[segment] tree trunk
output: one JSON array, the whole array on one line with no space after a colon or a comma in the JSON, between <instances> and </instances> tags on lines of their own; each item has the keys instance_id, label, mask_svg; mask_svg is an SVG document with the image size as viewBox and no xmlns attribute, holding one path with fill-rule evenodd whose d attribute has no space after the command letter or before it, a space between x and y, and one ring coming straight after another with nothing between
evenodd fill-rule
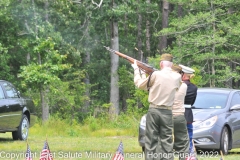
<instances>
[{"instance_id":1,"label":"tree trunk","mask_svg":"<svg viewBox=\"0 0 240 160\"><path fill-rule=\"evenodd\" d=\"M210 77L211 75L210 63L210 59L208 59L207 62L207 72L209 76ZM212 79L210 78L209 77L209 87L211 87L211 86L212 82L211 84Z\"/></svg>"},{"instance_id":2,"label":"tree trunk","mask_svg":"<svg viewBox=\"0 0 240 160\"><path fill-rule=\"evenodd\" d=\"M215 60L216 59L212 58L211 69L213 77L211 81L211 87L215 87L215 76L214 78L215 75L215 71L216 73L215 68ZM212 34L213 40L215 38L216 26L215 22L212 23L213 31L213 36ZM213 8L213 4L211 1L211 9L213 10L212 15L213 18L215 18L214 7ZM212 49L212 53L214 58L215 52L215 44L213 44Z\"/></svg>"},{"instance_id":3,"label":"tree trunk","mask_svg":"<svg viewBox=\"0 0 240 160\"><path fill-rule=\"evenodd\" d=\"M238 85L235 85L239 83L234 83L234 78L233 77L229 77L231 78L227 81L226 82L226 87L229 88L227 87L234 88L238 88ZM232 62L230 62L228 63L231 69L231 71L237 70L236 69L236 64ZM228 14L233 14L234 12L234 10L231 6L228 10Z\"/></svg>"},{"instance_id":4,"label":"tree trunk","mask_svg":"<svg viewBox=\"0 0 240 160\"><path fill-rule=\"evenodd\" d=\"M215 76L215 60L213 57L211 64L211 73L212 71L211 75ZM211 78L211 83L210 87L215 87L215 77ZM213 46L212 50L215 51L215 46Z\"/></svg>"},{"instance_id":5,"label":"tree trunk","mask_svg":"<svg viewBox=\"0 0 240 160\"><path fill-rule=\"evenodd\" d=\"M143 61L143 57L142 46L142 17L141 13L138 13L138 29L137 40L138 54L138 60ZM138 1L139 5L140 4L139 0Z\"/></svg>"},{"instance_id":6,"label":"tree trunk","mask_svg":"<svg viewBox=\"0 0 240 160\"><path fill-rule=\"evenodd\" d=\"M84 77L84 82L86 86L85 96L88 98L85 100L84 101L84 106L82 111L85 113L87 113L89 110L90 102L90 98L89 100L90 96L90 87L89 89L90 85L90 80L88 75L87 73L85 79ZM86 62L90 62L90 53L87 51L85 60Z\"/></svg>"},{"instance_id":7,"label":"tree trunk","mask_svg":"<svg viewBox=\"0 0 240 160\"><path fill-rule=\"evenodd\" d=\"M89 112L89 108L90 102L89 97L90 99L90 80L88 75L87 73L84 79L84 82L86 86L86 89L85 94L87 98L84 102L84 107L83 105L82 111L85 113ZM90 61L90 54L89 50L86 50L84 61L84 65L88 65ZM89 38L90 40L89 33L89 29L87 24L86 33L86 37L85 46L89 46Z\"/></svg>"},{"instance_id":8,"label":"tree trunk","mask_svg":"<svg viewBox=\"0 0 240 160\"><path fill-rule=\"evenodd\" d=\"M110 116L112 119L118 115L120 111L119 108L119 88L118 84L119 76L117 70L118 72L119 62L119 58L117 54L111 53L111 80L110 97L110 101L111 105L109 109L109 112ZM119 51L119 45L118 28L118 23L116 19L112 19L111 22L111 48L114 50ZM111 2L113 3L113 7L116 7L114 0Z\"/></svg>"},{"instance_id":9,"label":"tree trunk","mask_svg":"<svg viewBox=\"0 0 240 160\"><path fill-rule=\"evenodd\" d=\"M42 113L42 120L45 121L49 119L49 106L48 102L47 93L48 92L46 88L45 89L44 85L41 85L40 88L41 101ZM45 6L44 6L46 14L45 15L45 20L46 22L50 21L48 19L49 16L48 15L48 9L49 5L48 0L45 0ZM38 53L38 58L39 64L40 66L42 62L40 53Z\"/></svg>"},{"instance_id":10,"label":"tree trunk","mask_svg":"<svg viewBox=\"0 0 240 160\"><path fill-rule=\"evenodd\" d=\"M162 29L167 28L168 26L169 9L169 2L168 2L165 0L163 1L162 10ZM161 54L163 51L167 46L167 36L161 36L160 39L159 48Z\"/></svg>"},{"instance_id":11,"label":"tree trunk","mask_svg":"<svg viewBox=\"0 0 240 160\"><path fill-rule=\"evenodd\" d=\"M48 99L45 97L47 97L47 93L44 87L41 85L40 90L41 102L42 114L42 118L43 122L49 119L49 110Z\"/></svg>"},{"instance_id":12,"label":"tree trunk","mask_svg":"<svg viewBox=\"0 0 240 160\"><path fill-rule=\"evenodd\" d=\"M128 18L126 13L124 16L124 23L125 21L124 26L124 36L127 37L128 33L128 22L127 24Z\"/></svg>"},{"instance_id":13,"label":"tree trunk","mask_svg":"<svg viewBox=\"0 0 240 160\"><path fill-rule=\"evenodd\" d=\"M150 52L151 54L150 49L151 51L150 38L150 22L147 17L146 24L146 57L150 57ZM150 0L147 0L146 3L149 4L150 4ZM148 7L147 10L148 12Z\"/></svg>"},{"instance_id":14,"label":"tree trunk","mask_svg":"<svg viewBox=\"0 0 240 160\"><path fill-rule=\"evenodd\" d=\"M144 56L143 58L142 44L143 46L142 41L142 16L140 12L141 11L139 11L138 16L138 32L137 37L138 53L138 60L143 61L141 62L145 61ZM138 108L142 108L142 104L139 100L138 107ZM139 5L141 2L138 0ZM139 10L139 7L138 9Z\"/></svg>"},{"instance_id":15,"label":"tree trunk","mask_svg":"<svg viewBox=\"0 0 240 160\"><path fill-rule=\"evenodd\" d=\"M178 5L177 11L178 13L178 18L181 22L181 20L183 16L183 9L182 5ZM185 54L183 53L182 52L182 48L181 50L182 46L181 41L182 43L181 35L179 35L178 42L179 43L177 43L179 48L179 52L182 54Z\"/></svg>"},{"instance_id":16,"label":"tree trunk","mask_svg":"<svg viewBox=\"0 0 240 160\"><path fill-rule=\"evenodd\" d=\"M236 80L233 76L232 80L233 86L232 88L238 89L239 87L240 80ZM235 71L236 70L237 64L235 63L233 63L233 67ZM232 63L231 61L230 63Z\"/></svg>"},{"instance_id":17,"label":"tree trunk","mask_svg":"<svg viewBox=\"0 0 240 160\"><path fill-rule=\"evenodd\" d=\"M48 22L49 21L49 17L48 12L49 4L48 0L45 0L45 7L44 5L45 11L45 21Z\"/></svg>"},{"instance_id":18,"label":"tree trunk","mask_svg":"<svg viewBox=\"0 0 240 160\"><path fill-rule=\"evenodd\" d=\"M122 97L122 108L123 112L126 112L127 110L127 101L126 103L127 98L128 98L126 94L123 94Z\"/></svg>"},{"instance_id":19,"label":"tree trunk","mask_svg":"<svg viewBox=\"0 0 240 160\"><path fill-rule=\"evenodd\" d=\"M182 5L178 5L178 17L181 18L183 17L183 9Z\"/></svg>"}]
</instances>

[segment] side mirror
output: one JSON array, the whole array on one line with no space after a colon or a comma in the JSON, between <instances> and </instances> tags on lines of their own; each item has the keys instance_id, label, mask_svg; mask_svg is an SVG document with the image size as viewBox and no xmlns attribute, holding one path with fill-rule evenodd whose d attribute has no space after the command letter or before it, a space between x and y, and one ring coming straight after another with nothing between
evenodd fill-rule
<instances>
[{"instance_id":1,"label":"side mirror","mask_svg":"<svg viewBox=\"0 0 240 160\"><path fill-rule=\"evenodd\" d=\"M235 105L231 107L230 106L230 111L235 110L240 110L240 104L237 104Z\"/></svg>"},{"instance_id":2,"label":"side mirror","mask_svg":"<svg viewBox=\"0 0 240 160\"><path fill-rule=\"evenodd\" d=\"M17 91L18 96L20 97L20 91Z\"/></svg>"}]
</instances>

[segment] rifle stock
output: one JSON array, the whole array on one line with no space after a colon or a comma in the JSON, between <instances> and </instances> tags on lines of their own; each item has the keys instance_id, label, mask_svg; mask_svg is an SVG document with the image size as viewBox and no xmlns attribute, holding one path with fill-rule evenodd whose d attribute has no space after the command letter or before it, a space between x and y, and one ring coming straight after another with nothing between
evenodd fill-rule
<instances>
[{"instance_id":1,"label":"rifle stock","mask_svg":"<svg viewBox=\"0 0 240 160\"><path fill-rule=\"evenodd\" d=\"M153 74L151 73L158 70L153 67L145 63L144 63L133 58L124 54L114 50L108 47L104 46L107 50L115 54L116 54L121 57L127 60L131 63L133 64L135 60L136 60L137 64L138 67L144 72L149 75Z\"/></svg>"}]
</instances>

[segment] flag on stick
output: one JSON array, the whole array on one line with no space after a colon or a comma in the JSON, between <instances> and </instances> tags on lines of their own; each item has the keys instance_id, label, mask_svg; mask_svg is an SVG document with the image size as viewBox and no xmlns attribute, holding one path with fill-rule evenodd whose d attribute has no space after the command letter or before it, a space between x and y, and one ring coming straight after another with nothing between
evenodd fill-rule
<instances>
[{"instance_id":1,"label":"flag on stick","mask_svg":"<svg viewBox=\"0 0 240 160\"><path fill-rule=\"evenodd\" d=\"M40 160L53 160L53 157L50 151L50 149L48 145L47 140L46 140L44 144L44 146L41 152L40 156Z\"/></svg>"},{"instance_id":2,"label":"flag on stick","mask_svg":"<svg viewBox=\"0 0 240 160\"><path fill-rule=\"evenodd\" d=\"M25 160L33 160L31 155L31 151L29 145L27 143L27 149L25 157L26 157Z\"/></svg>"},{"instance_id":3,"label":"flag on stick","mask_svg":"<svg viewBox=\"0 0 240 160\"><path fill-rule=\"evenodd\" d=\"M220 151L221 156L220 160L224 160L223 154L221 149Z\"/></svg>"},{"instance_id":4,"label":"flag on stick","mask_svg":"<svg viewBox=\"0 0 240 160\"><path fill-rule=\"evenodd\" d=\"M121 141L116 152L112 160L124 160L124 155L123 148L123 144Z\"/></svg>"},{"instance_id":5,"label":"flag on stick","mask_svg":"<svg viewBox=\"0 0 240 160\"><path fill-rule=\"evenodd\" d=\"M195 146L194 141L195 140L192 140L193 148L194 149L190 152L190 156L185 159L187 160L198 160Z\"/></svg>"}]
</instances>

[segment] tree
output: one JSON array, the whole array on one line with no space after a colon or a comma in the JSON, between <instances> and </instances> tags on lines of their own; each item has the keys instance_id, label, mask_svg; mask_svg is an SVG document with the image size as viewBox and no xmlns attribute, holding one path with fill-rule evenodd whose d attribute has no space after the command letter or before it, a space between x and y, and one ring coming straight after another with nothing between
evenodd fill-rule
<instances>
[{"instance_id":1,"label":"tree","mask_svg":"<svg viewBox=\"0 0 240 160\"><path fill-rule=\"evenodd\" d=\"M32 0L30 5L27 1L21 1L17 6L16 13L22 10L24 15L19 17L19 13L15 15L18 20L20 25L21 33L18 38L19 44L23 50L27 51L28 57L29 57L28 64L24 66L21 66L21 72L18 76L23 79L23 83L25 87L27 86L39 91L41 99L42 117L43 122L49 118L49 89L53 86L52 84L62 80L59 77L62 71L70 68L70 65L64 64L64 60L67 56L58 52L61 51L62 43L62 38L59 32L55 32L54 26L50 23L49 16L49 3L47 0L43 2L37 1Z\"/></svg>"},{"instance_id":2,"label":"tree","mask_svg":"<svg viewBox=\"0 0 240 160\"><path fill-rule=\"evenodd\" d=\"M119 88L118 83L119 77L118 72L119 62L119 58L116 54L112 53L111 54L111 84L110 97L110 101L111 105L109 109L110 116L114 116L119 114ZM119 44L118 27L118 23L116 18L114 17L112 17L111 22L111 48L118 51L119 49ZM113 9L117 7L117 5L114 0L112 0L113 7L112 5L112 7Z\"/></svg>"},{"instance_id":3,"label":"tree","mask_svg":"<svg viewBox=\"0 0 240 160\"><path fill-rule=\"evenodd\" d=\"M179 22L178 18L171 19L171 21L168 29L161 31L161 34L171 37L177 38L176 39L175 43L169 47L169 52L173 53L176 57L176 62L186 64L184 65L194 66L201 69L203 80L201 85L205 86L216 87L216 86L221 87L225 86L230 77L238 77L237 70L230 71L228 64L233 57L239 60L239 54L237 50L239 46L236 40L236 35L239 31L239 25L238 18L236 18L237 13L235 14L228 14L228 7L235 7L239 5L239 2L222 0L220 1L213 1L213 0L208 3L206 2L194 2L193 4L189 4L186 2L182 5L185 11L184 16Z\"/></svg>"},{"instance_id":4,"label":"tree","mask_svg":"<svg viewBox=\"0 0 240 160\"><path fill-rule=\"evenodd\" d=\"M150 17L149 15L147 19L146 22L146 57L149 57L150 55L151 50L150 37L151 37L150 32L150 20L148 18ZM149 4L152 2L149 0L147 0L146 3ZM149 8L151 7L147 6L147 12L149 12ZM146 14L148 15L150 14Z\"/></svg>"},{"instance_id":5,"label":"tree","mask_svg":"<svg viewBox=\"0 0 240 160\"><path fill-rule=\"evenodd\" d=\"M168 27L169 11L170 3L168 1L164 0L163 0L162 9L162 29L166 28ZM166 35L163 35L160 37L159 48L161 54L163 51L167 46L167 37Z\"/></svg>"}]
</instances>

